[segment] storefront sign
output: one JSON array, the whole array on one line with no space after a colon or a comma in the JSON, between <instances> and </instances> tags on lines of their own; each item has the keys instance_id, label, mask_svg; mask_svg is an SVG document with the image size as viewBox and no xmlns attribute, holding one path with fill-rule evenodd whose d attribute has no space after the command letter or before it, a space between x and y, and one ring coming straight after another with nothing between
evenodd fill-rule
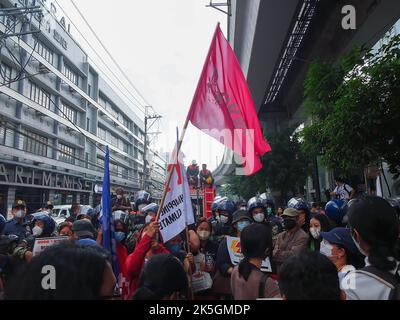
<instances>
[{"instance_id":1,"label":"storefront sign","mask_svg":"<svg viewBox=\"0 0 400 320\"><path fill-rule=\"evenodd\" d=\"M82 179L78 177L60 173L50 172L38 169L19 166L7 165L0 162L0 184L8 183L12 184L16 184L27 187L36 186L45 187L51 189L61 189L73 191L86 191L91 192L93 189L93 182Z\"/></svg>"}]
</instances>

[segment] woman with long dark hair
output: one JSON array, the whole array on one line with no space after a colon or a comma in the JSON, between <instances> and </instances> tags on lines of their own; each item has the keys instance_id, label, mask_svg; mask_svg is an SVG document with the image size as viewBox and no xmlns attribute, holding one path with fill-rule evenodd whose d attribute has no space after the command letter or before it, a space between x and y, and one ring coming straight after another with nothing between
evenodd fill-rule
<instances>
[{"instance_id":1,"label":"woman with long dark hair","mask_svg":"<svg viewBox=\"0 0 400 320\"><path fill-rule=\"evenodd\" d=\"M263 224L256 223L248 226L242 231L240 237L241 251L244 256L239 265L234 268L231 277L231 281L232 293L235 300L255 300L258 298L272 298L280 296L279 287L276 281L260 270L263 260L267 257L271 256L272 250L272 233L271 228Z\"/></svg>"}]
</instances>

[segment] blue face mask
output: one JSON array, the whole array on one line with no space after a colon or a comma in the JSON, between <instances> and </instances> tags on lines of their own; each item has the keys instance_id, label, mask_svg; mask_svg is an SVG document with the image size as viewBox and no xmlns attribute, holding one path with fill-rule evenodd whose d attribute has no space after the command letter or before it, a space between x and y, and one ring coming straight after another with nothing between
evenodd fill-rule
<instances>
[{"instance_id":1,"label":"blue face mask","mask_svg":"<svg viewBox=\"0 0 400 320\"><path fill-rule=\"evenodd\" d=\"M167 249L172 253L178 253L180 251L181 247L179 244L166 244Z\"/></svg>"},{"instance_id":2,"label":"blue face mask","mask_svg":"<svg viewBox=\"0 0 400 320\"><path fill-rule=\"evenodd\" d=\"M246 220L241 220L243 221L239 221L237 224L237 228L239 232L242 232L246 226L247 227L249 224L250 226L250 222Z\"/></svg>"},{"instance_id":3,"label":"blue face mask","mask_svg":"<svg viewBox=\"0 0 400 320\"><path fill-rule=\"evenodd\" d=\"M267 210L268 215L271 215L272 213L272 208L268 207Z\"/></svg>"},{"instance_id":4,"label":"blue face mask","mask_svg":"<svg viewBox=\"0 0 400 320\"><path fill-rule=\"evenodd\" d=\"M114 233L115 239L116 241L121 242L125 239L125 233L123 232L116 232Z\"/></svg>"}]
</instances>

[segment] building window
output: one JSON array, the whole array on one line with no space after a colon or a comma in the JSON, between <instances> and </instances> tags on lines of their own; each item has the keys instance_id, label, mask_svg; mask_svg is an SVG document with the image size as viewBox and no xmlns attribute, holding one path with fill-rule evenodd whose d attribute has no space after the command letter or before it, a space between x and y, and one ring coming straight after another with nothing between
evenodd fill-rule
<instances>
[{"instance_id":1,"label":"building window","mask_svg":"<svg viewBox=\"0 0 400 320\"><path fill-rule=\"evenodd\" d=\"M92 93L92 89L91 85L88 85L88 96L91 97L93 96L91 95Z\"/></svg>"},{"instance_id":2,"label":"building window","mask_svg":"<svg viewBox=\"0 0 400 320\"><path fill-rule=\"evenodd\" d=\"M97 158L96 162L98 167L101 167L99 168L104 169L104 159L100 158Z\"/></svg>"},{"instance_id":3,"label":"building window","mask_svg":"<svg viewBox=\"0 0 400 320\"><path fill-rule=\"evenodd\" d=\"M48 109L50 109L50 99L51 95L45 90L41 88L37 85L31 81L29 81L30 87L30 99L40 105Z\"/></svg>"},{"instance_id":4,"label":"building window","mask_svg":"<svg viewBox=\"0 0 400 320\"><path fill-rule=\"evenodd\" d=\"M111 141L109 141L112 145L118 148L118 137L114 136L116 135L111 134Z\"/></svg>"},{"instance_id":5,"label":"building window","mask_svg":"<svg viewBox=\"0 0 400 320\"><path fill-rule=\"evenodd\" d=\"M52 50L51 50L41 42L38 39L34 38L34 47L36 52L40 55L47 61L51 64L53 65L54 61L54 54Z\"/></svg>"},{"instance_id":6,"label":"building window","mask_svg":"<svg viewBox=\"0 0 400 320\"><path fill-rule=\"evenodd\" d=\"M104 128L98 127L98 137L103 140L106 141L106 130L102 129Z\"/></svg>"},{"instance_id":7,"label":"building window","mask_svg":"<svg viewBox=\"0 0 400 320\"><path fill-rule=\"evenodd\" d=\"M109 168L111 173L116 176L118 176L118 171L119 169L117 164L110 162L109 164Z\"/></svg>"},{"instance_id":8,"label":"building window","mask_svg":"<svg viewBox=\"0 0 400 320\"><path fill-rule=\"evenodd\" d=\"M35 154L40 156L47 157L47 150L48 138L29 131L25 130L26 136L25 134L24 139L23 150L27 152Z\"/></svg>"},{"instance_id":9,"label":"building window","mask_svg":"<svg viewBox=\"0 0 400 320\"><path fill-rule=\"evenodd\" d=\"M1 63L0 66L0 74L1 84L9 87L11 86L12 76L12 68L9 66L3 63Z\"/></svg>"},{"instance_id":10,"label":"building window","mask_svg":"<svg viewBox=\"0 0 400 320\"><path fill-rule=\"evenodd\" d=\"M127 128L129 129L129 120L125 117L123 117L123 125Z\"/></svg>"},{"instance_id":11,"label":"building window","mask_svg":"<svg viewBox=\"0 0 400 320\"><path fill-rule=\"evenodd\" d=\"M6 137L6 128L0 124L0 145L5 145Z\"/></svg>"},{"instance_id":12,"label":"building window","mask_svg":"<svg viewBox=\"0 0 400 320\"><path fill-rule=\"evenodd\" d=\"M75 124L77 123L77 111L72 108L64 103L63 101L61 104L61 116L66 119L70 121Z\"/></svg>"},{"instance_id":13,"label":"building window","mask_svg":"<svg viewBox=\"0 0 400 320\"><path fill-rule=\"evenodd\" d=\"M99 103L102 107L106 108L106 103L105 99L104 99L101 97L99 97Z\"/></svg>"},{"instance_id":14,"label":"building window","mask_svg":"<svg viewBox=\"0 0 400 320\"><path fill-rule=\"evenodd\" d=\"M87 118L86 129L88 131L90 131L90 118Z\"/></svg>"},{"instance_id":15,"label":"building window","mask_svg":"<svg viewBox=\"0 0 400 320\"><path fill-rule=\"evenodd\" d=\"M78 75L68 66L64 64L64 65L62 69L62 73L72 82L76 85L78 85Z\"/></svg>"},{"instance_id":16,"label":"building window","mask_svg":"<svg viewBox=\"0 0 400 320\"><path fill-rule=\"evenodd\" d=\"M127 179L129 178L129 170L125 168L122 168L122 178Z\"/></svg>"},{"instance_id":17,"label":"building window","mask_svg":"<svg viewBox=\"0 0 400 320\"><path fill-rule=\"evenodd\" d=\"M75 149L69 146L59 143L59 161L62 161L67 163L74 164L75 162Z\"/></svg>"}]
</instances>

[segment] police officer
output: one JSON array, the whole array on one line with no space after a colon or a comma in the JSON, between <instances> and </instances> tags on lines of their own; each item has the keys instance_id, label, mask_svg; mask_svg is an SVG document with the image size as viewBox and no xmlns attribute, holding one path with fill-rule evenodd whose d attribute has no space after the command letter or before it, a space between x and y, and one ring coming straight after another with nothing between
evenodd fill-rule
<instances>
[{"instance_id":1,"label":"police officer","mask_svg":"<svg viewBox=\"0 0 400 320\"><path fill-rule=\"evenodd\" d=\"M235 211L235 205L233 201L229 199L225 198L217 203L217 210L218 216L217 214L216 218L218 222L215 226L215 232L213 236L213 240L217 241L219 243L225 236L229 236L233 234L234 230L232 226L232 216Z\"/></svg>"},{"instance_id":2,"label":"police officer","mask_svg":"<svg viewBox=\"0 0 400 320\"><path fill-rule=\"evenodd\" d=\"M34 226L32 229L33 236L39 238L51 237L55 231L56 225L55 221L48 215L45 213L38 215L33 219Z\"/></svg>"},{"instance_id":3,"label":"police officer","mask_svg":"<svg viewBox=\"0 0 400 320\"><path fill-rule=\"evenodd\" d=\"M19 237L19 240L22 240L26 238L31 234L31 230L29 226L25 219L27 212L26 205L23 200L17 200L12 207L12 211L13 219L7 221L5 226L4 233L6 235L15 235Z\"/></svg>"},{"instance_id":4,"label":"police officer","mask_svg":"<svg viewBox=\"0 0 400 320\"><path fill-rule=\"evenodd\" d=\"M54 206L51 201L47 201L47 202L43 204L41 209L37 212L47 213L46 214L50 215L52 212L54 208Z\"/></svg>"},{"instance_id":5,"label":"police officer","mask_svg":"<svg viewBox=\"0 0 400 320\"><path fill-rule=\"evenodd\" d=\"M279 218L274 214L273 210L268 210L269 208L272 209L274 206L273 202L269 199L265 200L260 197L252 197L248 202L247 206L247 210L252 218L257 223L262 223L267 225L271 228L272 232L272 237L274 244L280 232L281 233L283 230L282 224ZM267 207L267 214L265 212L265 207Z\"/></svg>"},{"instance_id":6,"label":"police officer","mask_svg":"<svg viewBox=\"0 0 400 320\"><path fill-rule=\"evenodd\" d=\"M156 203L151 203L146 206L142 208L142 212L145 213L145 223L147 224L153 221L158 213L159 207Z\"/></svg>"},{"instance_id":7,"label":"police officer","mask_svg":"<svg viewBox=\"0 0 400 320\"><path fill-rule=\"evenodd\" d=\"M301 198L293 198L291 199L290 199L287 205L288 208L292 208L296 209L299 213L299 223L302 229L307 233L309 232L309 225L311 217L310 209L309 206L305 200Z\"/></svg>"}]
</instances>

